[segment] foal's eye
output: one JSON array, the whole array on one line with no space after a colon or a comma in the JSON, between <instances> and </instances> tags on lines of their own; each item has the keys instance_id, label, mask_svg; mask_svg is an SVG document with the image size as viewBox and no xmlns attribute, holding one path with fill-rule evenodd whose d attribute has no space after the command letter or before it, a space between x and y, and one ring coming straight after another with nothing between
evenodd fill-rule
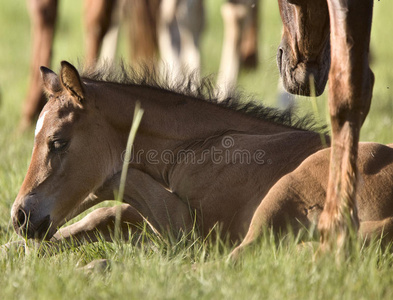
<instances>
[{"instance_id":1,"label":"foal's eye","mask_svg":"<svg viewBox=\"0 0 393 300\"><path fill-rule=\"evenodd\" d=\"M62 152L65 151L68 145L68 141L62 140L55 140L51 142L50 141L49 147L50 151L56 153Z\"/></svg>"}]
</instances>

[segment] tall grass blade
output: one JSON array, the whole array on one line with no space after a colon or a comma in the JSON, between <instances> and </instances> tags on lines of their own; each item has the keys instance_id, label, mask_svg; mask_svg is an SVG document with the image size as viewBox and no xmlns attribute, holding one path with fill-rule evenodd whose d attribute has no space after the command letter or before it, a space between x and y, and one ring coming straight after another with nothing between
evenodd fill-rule
<instances>
[{"instance_id":1,"label":"tall grass blade","mask_svg":"<svg viewBox=\"0 0 393 300\"><path fill-rule=\"evenodd\" d=\"M316 100L315 83L314 76L311 74L309 78L310 86L310 95L313 111L316 119L320 122L322 121L320 116ZM323 147L327 147L327 144L325 135L322 133L320 133L321 142L323 146Z\"/></svg>"},{"instance_id":2,"label":"tall grass blade","mask_svg":"<svg viewBox=\"0 0 393 300\"><path fill-rule=\"evenodd\" d=\"M132 125L130 130L125 153L120 181L119 190L116 199L119 203L123 201L124 194L127 175L129 162L130 162L131 156L132 147L135 139L136 133L139 127L144 111L141 107L139 102L136 102L133 120ZM116 211L115 232L115 240L119 239L121 235L120 227L121 217L121 206L119 205Z\"/></svg>"}]
</instances>

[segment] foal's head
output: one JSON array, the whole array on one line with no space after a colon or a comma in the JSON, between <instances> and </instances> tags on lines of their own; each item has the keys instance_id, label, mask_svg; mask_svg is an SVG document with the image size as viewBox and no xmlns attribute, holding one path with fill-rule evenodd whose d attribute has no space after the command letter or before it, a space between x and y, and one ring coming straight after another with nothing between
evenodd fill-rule
<instances>
[{"instance_id":1,"label":"foal's head","mask_svg":"<svg viewBox=\"0 0 393 300\"><path fill-rule=\"evenodd\" d=\"M95 107L95 101L98 92L82 82L76 69L67 62L63 62L59 76L47 68L41 67L44 88L49 96L49 100L40 115L36 128L34 146L31 161L23 184L13 205L11 213L14 227L18 234L32 238L49 238L54 234L56 226L62 224L67 215L93 190L102 184L109 171L111 162L107 160L111 153L107 146L110 141L110 135L99 112Z\"/></svg>"},{"instance_id":2,"label":"foal's head","mask_svg":"<svg viewBox=\"0 0 393 300\"><path fill-rule=\"evenodd\" d=\"M327 81L330 64L329 19L329 14L326 0L278 0L280 12L283 24L283 33L277 56L278 67L286 89L289 93L310 96L310 75L315 79L315 92L317 96L323 93Z\"/></svg>"}]
</instances>

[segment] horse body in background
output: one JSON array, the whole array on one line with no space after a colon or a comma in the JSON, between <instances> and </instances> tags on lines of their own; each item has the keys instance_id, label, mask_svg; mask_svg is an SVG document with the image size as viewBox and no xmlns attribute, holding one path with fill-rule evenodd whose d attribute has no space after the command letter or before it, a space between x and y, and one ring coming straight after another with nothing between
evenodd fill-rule
<instances>
[{"instance_id":1,"label":"horse body in background","mask_svg":"<svg viewBox=\"0 0 393 300\"><path fill-rule=\"evenodd\" d=\"M304 95L311 95L310 80L314 79L316 96L323 92L328 77L329 79L329 103L332 131L332 147L330 163L329 183L327 189L327 201L318 226L321 233L322 246L327 249L337 246L339 250L344 246L351 230L357 230L359 223L356 205L356 195L358 176L358 171L356 165L360 129L370 107L374 77L369 67L369 49L373 4L372 0L355 1L325 0L310 1L306 0L279 0L279 6L284 28L281 42L277 56L278 65L284 85L289 92Z\"/></svg>"},{"instance_id":2,"label":"horse body in background","mask_svg":"<svg viewBox=\"0 0 393 300\"><path fill-rule=\"evenodd\" d=\"M119 82L103 82L99 78L111 79L110 74L92 75L82 78L72 65L63 62L59 76L48 69L42 68L43 80L49 99L38 120L32 159L26 176L12 209L13 225L18 233L29 238L50 239L74 238L79 241L95 241L97 230L107 239L111 240L117 208L101 208L94 211L82 220L57 232L57 228L82 211L102 201L114 199L113 191L118 189L123 156L134 112L135 103L139 101L145 112L136 136L121 213L124 238L128 238L128 225L134 232L145 217L157 230L178 232L191 230L194 223L204 237L218 224L221 234L234 242L244 236L255 210L268 191L281 177L294 169L308 156L324 147L319 133L288 125L296 118L283 115L273 110L249 104L242 107L235 103L216 103L203 99L203 89L185 89L189 84L180 83L183 93L166 90L156 84L156 78L143 77L133 80L127 77ZM113 78L119 78L119 74L114 74Z\"/></svg>"}]
</instances>

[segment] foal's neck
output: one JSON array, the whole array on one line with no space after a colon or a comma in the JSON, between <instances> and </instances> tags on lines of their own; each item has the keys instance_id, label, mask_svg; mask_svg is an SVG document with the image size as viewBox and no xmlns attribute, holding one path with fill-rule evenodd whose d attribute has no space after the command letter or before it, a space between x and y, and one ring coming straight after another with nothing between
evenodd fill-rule
<instances>
[{"instance_id":1,"label":"foal's neck","mask_svg":"<svg viewBox=\"0 0 393 300\"><path fill-rule=\"evenodd\" d=\"M259 135L271 135L296 130L290 127L259 119L249 115L202 100L159 89L133 85L127 86L116 84L108 84L102 94L97 96L96 106L114 129L113 133L120 141L121 147L125 148L129 131L131 126L136 102L139 101L144 110L144 114L138 130L134 145L134 152L153 150L163 154L163 151L180 149L198 140L202 141L214 136L223 135L227 132L236 132ZM165 185L165 176L170 166L162 164L150 164L146 161L139 163L131 163L131 166L146 172Z\"/></svg>"},{"instance_id":2,"label":"foal's neck","mask_svg":"<svg viewBox=\"0 0 393 300\"><path fill-rule=\"evenodd\" d=\"M131 125L135 107L135 104L138 100L144 110L144 115L137 134L160 138L160 143L185 141L194 139L203 138L229 131L233 131L244 132L252 134L272 134L295 130L287 126L259 119L255 117L199 99L156 88L132 85L107 84L113 87L113 94L109 97L99 97L99 106L111 124L113 126L120 131L128 134Z\"/></svg>"}]
</instances>

